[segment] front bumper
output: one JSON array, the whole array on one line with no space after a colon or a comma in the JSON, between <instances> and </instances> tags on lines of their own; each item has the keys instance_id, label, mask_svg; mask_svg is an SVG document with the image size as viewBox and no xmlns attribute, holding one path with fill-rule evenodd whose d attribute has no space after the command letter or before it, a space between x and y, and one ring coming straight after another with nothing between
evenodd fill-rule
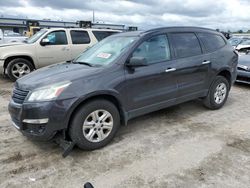
<instances>
[{"instance_id":1,"label":"front bumper","mask_svg":"<svg viewBox=\"0 0 250 188\"><path fill-rule=\"evenodd\" d=\"M0 76L2 74L3 76L4 72L4 60L0 60Z\"/></svg>"},{"instance_id":2,"label":"front bumper","mask_svg":"<svg viewBox=\"0 0 250 188\"><path fill-rule=\"evenodd\" d=\"M249 71L237 70L237 75L236 82L245 83L250 84L250 72Z\"/></svg>"},{"instance_id":3,"label":"front bumper","mask_svg":"<svg viewBox=\"0 0 250 188\"><path fill-rule=\"evenodd\" d=\"M66 99L68 100L52 101L46 102L28 103L18 104L11 100L8 107L11 118L12 124L24 135L28 137L36 140L45 141L52 139L57 132L61 130L66 129L68 125L69 114L69 110L75 100L73 99Z\"/></svg>"}]
</instances>

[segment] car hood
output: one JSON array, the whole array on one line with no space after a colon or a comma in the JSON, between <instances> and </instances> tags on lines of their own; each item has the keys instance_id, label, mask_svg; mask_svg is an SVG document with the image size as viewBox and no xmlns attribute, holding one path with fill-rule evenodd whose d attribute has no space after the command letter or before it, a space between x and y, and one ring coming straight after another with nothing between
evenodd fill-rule
<instances>
[{"instance_id":1,"label":"car hood","mask_svg":"<svg viewBox=\"0 0 250 188\"><path fill-rule=\"evenodd\" d=\"M17 46L22 45L22 46L25 45L25 46L29 44L25 43L15 42L16 43L12 42L14 43L8 43L2 44L1 43L0 48L5 47Z\"/></svg>"},{"instance_id":2,"label":"car hood","mask_svg":"<svg viewBox=\"0 0 250 188\"><path fill-rule=\"evenodd\" d=\"M250 54L246 54L248 55L240 55L239 57L239 61L238 59L239 64L243 65L250 66Z\"/></svg>"},{"instance_id":3,"label":"car hood","mask_svg":"<svg viewBox=\"0 0 250 188\"><path fill-rule=\"evenodd\" d=\"M72 81L80 78L84 80L84 77L88 78L96 75L103 70L103 68L97 67L90 67L86 65L69 63L65 62L64 63L56 64L46 67L37 70L21 78L16 81L15 86L21 89L28 90L32 90L41 87L60 82L67 81Z\"/></svg>"},{"instance_id":4,"label":"car hood","mask_svg":"<svg viewBox=\"0 0 250 188\"><path fill-rule=\"evenodd\" d=\"M238 50L243 49L241 48L246 48L250 47L250 45L244 45L240 44L235 48Z\"/></svg>"}]
</instances>

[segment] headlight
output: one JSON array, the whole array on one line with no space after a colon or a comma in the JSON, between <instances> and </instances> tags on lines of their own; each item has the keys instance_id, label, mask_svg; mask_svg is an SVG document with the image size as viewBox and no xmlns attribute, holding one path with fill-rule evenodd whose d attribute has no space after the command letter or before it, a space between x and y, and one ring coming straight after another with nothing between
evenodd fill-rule
<instances>
[{"instance_id":1,"label":"headlight","mask_svg":"<svg viewBox=\"0 0 250 188\"><path fill-rule=\"evenodd\" d=\"M27 101L31 102L36 101L44 101L56 99L71 83L70 81L66 81L68 82L63 82L51 85L45 87L39 88L31 92L31 93L28 97Z\"/></svg>"}]
</instances>

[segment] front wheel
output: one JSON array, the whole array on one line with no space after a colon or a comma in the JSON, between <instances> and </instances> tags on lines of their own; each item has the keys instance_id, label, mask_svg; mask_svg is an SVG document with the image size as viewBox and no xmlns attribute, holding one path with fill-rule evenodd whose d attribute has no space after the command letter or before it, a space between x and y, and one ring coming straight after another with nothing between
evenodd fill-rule
<instances>
[{"instance_id":1,"label":"front wheel","mask_svg":"<svg viewBox=\"0 0 250 188\"><path fill-rule=\"evenodd\" d=\"M72 141L76 142L79 148L86 150L92 150L100 148L108 144L112 140L116 133L120 125L120 116L118 111L115 105L109 101L103 100L96 100L87 103L80 108L76 113L73 118L73 120L70 126L69 132L70 138L71 136Z\"/></svg>"},{"instance_id":2,"label":"front wheel","mask_svg":"<svg viewBox=\"0 0 250 188\"><path fill-rule=\"evenodd\" d=\"M30 72L34 70L34 68L31 62L25 59L21 58L16 58L9 62L7 68L7 74L12 81L16 81L19 77L20 78L25 75L30 73Z\"/></svg>"},{"instance_id":3,"label":"front wheel","mask_svg":"<svg viewBox=\"0 0 250 188\"><path fill-rule=\"evenodd\" d=\"M221 108L225 103L227 100L230 88L229 82L228 81L225 77L221 76L217 76L214 81L210 88L207 96L204 100L204 105L208 108L214 110Z\"/></svg>"}]
</instances>

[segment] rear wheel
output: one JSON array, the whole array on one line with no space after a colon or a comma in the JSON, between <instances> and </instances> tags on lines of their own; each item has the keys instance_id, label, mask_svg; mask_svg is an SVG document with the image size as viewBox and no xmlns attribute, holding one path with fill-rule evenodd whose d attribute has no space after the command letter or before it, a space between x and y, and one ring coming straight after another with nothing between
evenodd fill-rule
<instances>
[{"instance_id":1,"label":"rear wheel","mask_svg":"<svg viewBox=\"0 0 250 188\"><path fill-rule=\"evenodd\" d=\"M74 140L78 146L82 149L87 150L92 150L100 148L108 144L112 140L116 133L120 125L120 116L118 111L115 105L109 101L103 100L96 100L88 103L81 107L76 113L73 118L73 120L70 126L69 133L70 136L73 142Z\"/></svg>"},{"instance_id":2,"label":"rear wheel","mask_svg":"<svg viewBox=\"0 0 250 188\"><path fill-rule=\"evenodd\" d=\"M12 81L16 81L19 77L20 78L25 75L30 73L30 72L34 70L34 68L31 62L25 59L21 58L16 58L9 62L8 66L7 67L7 74Z\"/></svg>"},{"instance_id":3,"label":"rear wheel","mask_svg":"<svg viewBox=\"0 0 250 188\"><path fill-rule=\"evenodd\" d=\"M211 86L208 93L207 97L204 100L204 104L207 108L215 110L220 108L224 105L227 100L230 88L229 82L228 81L225 77L221 76L217 76L215 80Z\"/></svg>"}]
</instances>

